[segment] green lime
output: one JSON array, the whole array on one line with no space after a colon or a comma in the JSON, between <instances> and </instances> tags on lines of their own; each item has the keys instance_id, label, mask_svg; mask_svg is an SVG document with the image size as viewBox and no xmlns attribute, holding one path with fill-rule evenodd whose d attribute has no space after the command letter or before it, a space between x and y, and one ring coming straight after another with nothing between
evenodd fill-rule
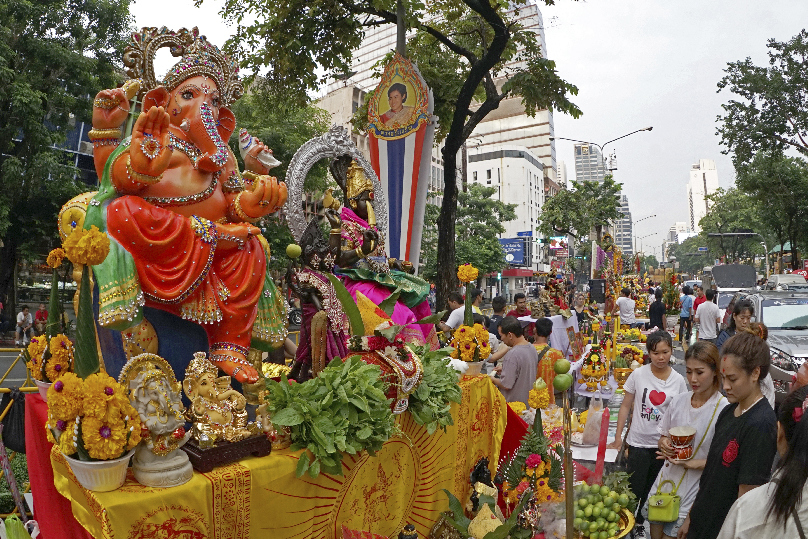
<instances>
[{"instance_id":1,"label":"green lime","mask_svg":"<svg viewBox=\"0 0 808 539\"><path fill-rule=\"evenodd\" d=\"M599 534L599 539L608 539L609 537L609 533L606 531L601 531Z\"/></svg>"},{"instance_id":2,"label":"green lime","mask_svg":"<svg viewBox=\"0 0 808 539\"><path fill-rule=\"evenodd\" d=\"M556 375L553 381L553 385L554 389L560 391L564 391L568 389L572 383L572 377L568 374L560 374Z\"/></svg>"},{"instance_id":3,"label":"green lime","mask_svg":"<svg viewBox=\"0 0 808 539\"><path fill-rule=\"evenodd\" d=\"M592 516L595 517L600 517L602 513L602 508L597 506L595 506L592 510Z\"/></svg>"},{"instance_id":4,"label":"green lime","mask_svg":"<svg viewBox=\"0 0 808 539\"><path fill-rule=\"evenodd\" d=\"M592 495L593 494L599 493L600 489L600 486L598 485L592 485L589 487L589 491Z\"/></svg>"},{"instance_id":5,"label":"green lime","mask_svg":"<svg viewBox=\"0 0 808 539\"><path fill-rule=\"evenodd\" d=\"M608 487L604 486L601 486L599 492L601 496L606 497L610 494L610 490Z\"/></svg>"},{"instance_id":6,"label":"green lime","mask_svg":"<svg viewBox=\"0 0 808 539\"><path fill-rule=\"evenodd\" d=\"M575 512L575 517L578 518L582 518L586 515L584 515L584 511L581 509L577 509Z\"/></svg>"},{"instance_id":7,"label":"green lime","mask_svg":"<svg viewBox=\"0 0 808 539\"><path fill-rule=\"evenodd\" d=\"M606 520L609 522L615 522L617 518L617 514L614 511L610 510L606 516Z\"/></svg>"},{"instance_id":8,"label":"green lime","mask_svg":"<svg viewBox=\"0 0 808 539\"><path fill-rule=\"evenodd\" d=\"M557 374L565 374L569 372L570 368L570 363L566 358L561 358L556 361L554 365L554 369Z\"/></svg>"},{"instance_id":9,"label":"green lime","mask_svg":"<svg viewBox=\"0 0 808 539\"><path fill-rule=\"evenodd\" d=\"M603 505L607 507L611 507L614 502L614 499L609 495L603 499Z\"/></svg>"},{"instance_id":10,"label":"green lime","mask_svg":"<svg viewBox=\"0 0 808 539\"><path fill-rule=\"evenodd\" d=\"M594 512L593 506L589 505L584 509L584 516L587 518L591 517L593 514L593 510Z\"/></svg>"},{"instance_id":11,"label":"green lime","mask_svg":"<svg viewBox=\"0 0 808 539\"><path fill-rule=\"evenodd\" d=\"M598 530L598 526L597 522L590 522L589 525L588 529L590 533L599 531Z\"/></svg>"},{"instance_id":12,"label":"green lime","mask_svg":"<svg viewBox=\"0 0 808 539\"><path fill-rule=\"evenodd\" d=\"M286 249L287 256L294 259L299 257L302 253L302 250L300 246L296 244L289 244Z\"/></svg>"},{"instance_id":13,"label":"green lime","mask_svg":"<svg viewBox=\"0 0 808 539\"><path fill-rule=\"evenodd\" d=\"M583 520L582 518L575 518L574 521L574 526L576 529L580 529L582 524Z\"/></svg>"},{"instance_id":14,"label":"green lime","mask_svg":"<svg viewBox=\"0 0 808 539\"><path fill-rule=\"evenodd\" d=\"M578 503L581 508L585 508L589 503L587 499L588 498L582 498L578 500Z\"/></svg>"},{"instance_id":15,"label":"green lime","mask_svg":"<svg viewBox=\"0 0 808 539\"><path fill-rule=\"evenodd\" d=\"M627 507L627 506L629 502L629 497L625 494L621 494L618 499L618 503L623 507Z\"/></svg>"},{"instance_id":16,"label":"green lime","mask_svg":"<svg viewBox=\"0 0 808 539\"><path fill-rule=\"evenodd\" d=\"M609 498L610 497L616 500L619 496L619 495L616 491L612 490L609 494Z\"/></svg>"},{"instance_id":17,"label":"green lime","mask_svg":"<svg viewBox=\"0 0 808 539\"><path fill-rule=\"evenodd\" d=\"M619 503L615 502L611 507L612 511L616 512L614 513L618 513L620 512L622 507L621 506Z\"/></svg>"},{"instance_id":18,"label":"green lime","mask_svg":"<svg viewBox=\"0 0 808 539\"><path fill-rule=\"evenodd\" d=\"M601 503L602 506L602 496L599 494L593 494L593 501L596 503Z\"/></svg>"}]
</instances>

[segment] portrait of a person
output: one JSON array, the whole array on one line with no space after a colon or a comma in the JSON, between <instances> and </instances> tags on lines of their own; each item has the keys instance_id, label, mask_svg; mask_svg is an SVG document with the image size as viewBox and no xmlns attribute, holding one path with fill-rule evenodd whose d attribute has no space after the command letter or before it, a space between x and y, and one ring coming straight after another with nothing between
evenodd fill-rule
<instances>
[{"instance_id":1,"label":"portrait of a person","mask_svg":"<svg viewBox=\"0 0 808 539\"><path fill-rule=\"evenodd\" d=\"M389 127L405 125L411 117L413 111L413 107L404 105L407 100L407 89L405 85L401 83L394 83L388 90L388 101L390 109L380 117L384 126Z\"/></svg>"}]
</instances>

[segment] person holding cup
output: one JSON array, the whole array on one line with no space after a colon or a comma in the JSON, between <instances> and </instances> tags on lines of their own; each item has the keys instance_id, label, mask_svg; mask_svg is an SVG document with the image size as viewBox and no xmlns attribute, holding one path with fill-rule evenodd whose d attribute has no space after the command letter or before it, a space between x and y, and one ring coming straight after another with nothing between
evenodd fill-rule
<instances>
[{"instance_id":1,"label":"person holding cup","mask_svg":"<svg viewBox=\"0 0 808 539\"><path fill-rule=\"evenodd\" d=\"M657 458L666 461L650 490L651 495L656 493L658 487L664 480L672 481L680 498L679 518L674 522L650 522L651 539L686 537L687 529L682 527L698 492L700 478L713 437L717 417L729 402L719 391L719 354L715 345L707 341L697 341L685 354L686 374L691 390L674 396L658 427L661 436L658 443ZM680 429L683 435L689 427L691 435L690 446L686 447L684 443L675 444L672 440ZM692 455L688 460L679 460L688 453ZM647 504L642 510L647 514ZM666 492L671 489L664 487Z\"/></svg>"}]
</instances>

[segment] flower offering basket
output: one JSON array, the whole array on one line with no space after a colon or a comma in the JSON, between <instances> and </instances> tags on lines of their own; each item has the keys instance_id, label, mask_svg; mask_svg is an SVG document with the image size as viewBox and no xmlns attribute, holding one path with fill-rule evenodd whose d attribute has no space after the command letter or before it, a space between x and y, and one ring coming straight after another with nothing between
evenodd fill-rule
<instances>
[{"instance_id":1,"label":"flower offering basket","mask_svg":"<svg viewBox=\"0 0 808 539\"><path fill-rule=\"evenodd\" d=\"M76 478L85 489L97 492L107 492L115 490L121 487L125 480L130 458L134 455L135 449L132 449L120 458L110 460L88 461L83 461L67 456L66 460Z\"/></svg>"}]
</instances>

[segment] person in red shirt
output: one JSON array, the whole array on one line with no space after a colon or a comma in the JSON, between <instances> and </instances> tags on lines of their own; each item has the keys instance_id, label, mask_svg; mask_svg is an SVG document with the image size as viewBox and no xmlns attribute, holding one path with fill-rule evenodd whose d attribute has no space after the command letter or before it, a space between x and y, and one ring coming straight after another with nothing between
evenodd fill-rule
<instances>
[{"instance_id":1,"label":"person in red shirt","mask_svg":"<svg viewBox=\"0 0 808 539\"><path fill-rule=\"evenodd\" d=\"M527 307L526 295L523 293L517 293L514 297L516 308L508 312L506 316L512 316L517 318L527 316L531 316L531 310ZM535 331L535 323L529 323L524 329L524 335L527 340L532 343L534 341Z\"/></svg>"},{"instance_id":2,"label":"person in red shirt","mask_svg":"<svg viewBox=\"0 0 808 539\"><path fill-rule=\"evenodd\" d=\"M703 287L696 285L694 288L696 297L694 301L693 308L692 312L695 313L697 310L699 305L705 302L706 298Z\"/></svg>"},{"instance_id":3,"label":"person in red shirt","mask_svg":"<svg viewBox=\"0 0 808 539\"><path fill-rule=\"evenodd\" d=\"M45 303L40 303L38 309L35 314L34 323L36 334L40 335L44 334L45 330L47 324L48 312L45 307Z\"/></svg>"}]
</instances>

